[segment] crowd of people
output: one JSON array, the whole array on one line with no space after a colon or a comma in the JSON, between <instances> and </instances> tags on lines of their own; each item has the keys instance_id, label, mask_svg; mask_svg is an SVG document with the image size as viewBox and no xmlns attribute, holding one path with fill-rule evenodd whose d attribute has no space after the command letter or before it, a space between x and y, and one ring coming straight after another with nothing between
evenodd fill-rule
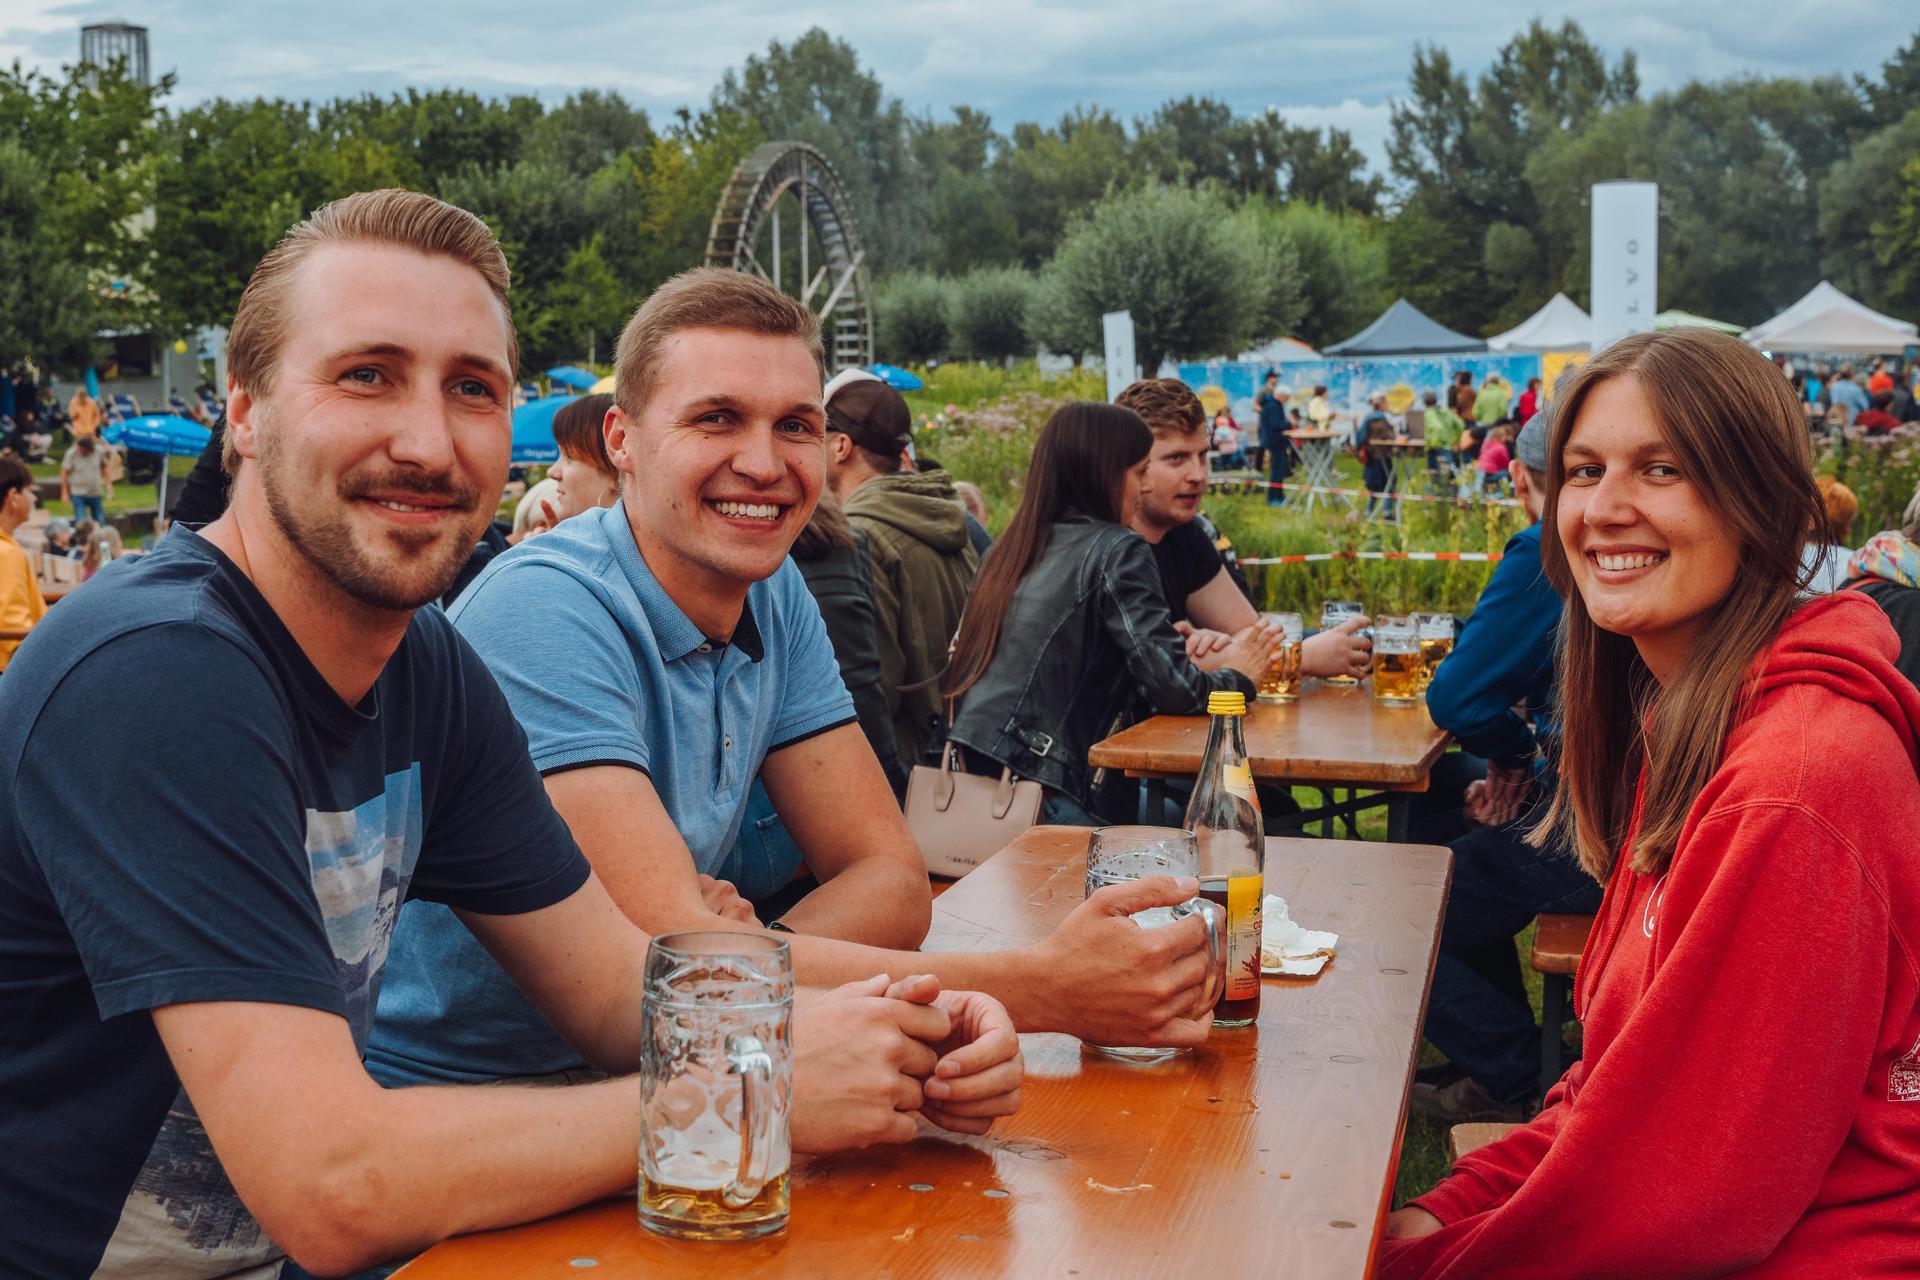
<instances>
[{"instance_id":1,"label":"crowd of people","mask_svg":"<svg viewBox=\"0 0 1920 1280\"><path fill-rule=\"evenodd\" d=\"M335 201L296 226L256 267L233 318L227 414L164 539L17 627L12 532L32 509L31 473L0 457L0 978L0 1139L31 1156L0 1171L0 1252L24 1274L338 1274L383 1267L447 1235L533 1219L631 1185L638 1132L639 974L650 937L688 929L773 933L789 943L798 980L791 1135L802 1152L909 1140L923 1123L977 1135L1020 1104L1020 1031L1063 1031L1105 1045L1193 1046L1209 1035L1204 920L1141 930L1127 916L1192 898L1197 882L1160 876L1095 892L1040 943L999 953L925 953L930 883L901 806L911 773L953 748L962 769L1038 783L1041 821L1092 826L1138 819L1141 789L1086 764L1091 744L1148 714L1202 712L1212 691L1254 692L1280 641L1201 507L1222 423L1178 380L1140 380L1109 404L1063 404L1045 422L1004 532L913 439L905 400L871 375L828 372L813 314L754 275L700 268L655 290L620 334L614 394L579 398L555 419L559 459L504 531L491 522L507 471L517 354L504 255L483 222L424 194L380 190ZM1727 337L1685 331L1624 339L1578 370L1548 407L1493 380L1420 397L1435 457L1494 456L1527 515L1427 694L1434 721L1458 737L1415 815L1414 838L1452 849L1454 873L1425 1031L1450 1062L1417 1081L1414 1105L1436 1118L1528 1121L1389 1220L1382 1276L1458 1276L1525 1271L1548 1250L1578 1274L1901 1274L1920 1253L1920 968L1903 923L1920 900L1919 508L1851 554L1844 497L1815 487L1805 411L1765 358ZM1539 910L1599 912L1579 991L1583 1053L1562 1080L1543 1079L1513 936ZM1360 675L1371 663L1365 617L1306 639L1306 676ZM1294 412L1276 374L1263 389L1258 460L1284 479ZM71 785L99 758L148 760L106 789ZM1269 830L1290 830L1291 796L1262 791ZM145 716L192 745L154 759ZM1335 420L1317 387L1304 421Z\"/></svg>"}]
</instances>

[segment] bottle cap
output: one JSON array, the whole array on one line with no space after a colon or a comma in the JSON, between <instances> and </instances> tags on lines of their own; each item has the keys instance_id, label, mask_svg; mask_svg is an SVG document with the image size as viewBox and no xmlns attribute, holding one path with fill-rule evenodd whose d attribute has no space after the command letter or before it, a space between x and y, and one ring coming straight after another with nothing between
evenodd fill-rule
<instances>
[{"instance_id":1,"label":"bottle cap","mask_svg":"<svg viewBox=\"0 0 1920 1280\"><path fill-rule=\"evenodd\" d=\"M1246 714L1246 698L1243 692L1218 690L1210 692L1208 700L1208 715L1219 715L1242 716Z\"/></svg>"}]
</instances>

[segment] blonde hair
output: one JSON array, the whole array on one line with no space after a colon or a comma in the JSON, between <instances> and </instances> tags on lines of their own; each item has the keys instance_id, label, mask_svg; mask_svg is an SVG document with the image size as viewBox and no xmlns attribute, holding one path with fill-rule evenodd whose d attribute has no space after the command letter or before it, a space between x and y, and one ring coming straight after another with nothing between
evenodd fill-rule
<instances>
[{"instance_id":1,"label":"blonde hair","mask_svg":"<svg viewBox=\"0 0 1920 1280\"><path fill-rule=\"evenodd\" d=\"M536 519L544 519L544 514L541 510L541 503L557 501L559 488L558 481L550 477L545 477L527 489L516 505L512 525L512 533L517 536L525 533L529 525Z\"/></svg>"},{"instance_id":2,"label":"blonde hair","mask_svg":"<svg viewBox=\"0 0 1920 1280\"><path fill-rule=\"evenodd\" d=\"M451 259L480 273L501 305L507 325L509 374L518 377L518 344L507 301L511 270L492 231L475 215L422 193L387 187L331 201L292 227L255 267L236 309L228 343L228 372L233 383L256 396L271 390L289 324L288 300L294 271L314 249L329 245L360 243L384 244ZM232 475L240 460L229 433L222 449L223 468Z\"/></svg>"},{"instance_id":3,"label":"blonde hair","mask_svg":"<svg viewBox=\"0 0 1920 1280\"><path fill-rule=\"evenodd\" d=\"M702 267L678 274L654 291L629 320L618 341L615 360L616 404L629 415L638 415L657 386L662 349L673 333L690 328L732 329L768 336L796 338L805 344L825 384L825 355L816 316L804 305L759 276L724 268Z\"/></svg>"}]
</instances>

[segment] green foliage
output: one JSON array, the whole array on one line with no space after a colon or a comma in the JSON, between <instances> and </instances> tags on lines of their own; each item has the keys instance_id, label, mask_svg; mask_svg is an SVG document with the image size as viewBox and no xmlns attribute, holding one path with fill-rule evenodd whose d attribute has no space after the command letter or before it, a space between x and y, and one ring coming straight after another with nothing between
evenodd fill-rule
<instances>
[{"instance_id":1,"label":"green foliage","mask_svg":"<svg viewBox=\"0 0 1920 1280\"><path fill-rule=\"evenodd\" d=\"M1027 309L1035 287L1032 275L1018 268L981 268L953 282L950 294L950 344L953 354L975 360L1002 360L1032 351L1026 328Z\"/></svg>"},{"instance_id":2,"label":"green foliage","mask_svg":"<svg viewBox=\"0 0 1920 1280\"><path fill-rule=\"evenodd\" d=\"M0 350L7 362L33 354L65 366L91 360L97 312L84 269L68 254L58 232L45 215L50 185L40 164L18 141L0 138L0 265ZM13 371L0 365L0 373Z\"/></svg>"},{"instance_id":3,"label":"green foliage","mask_svg":"<svg viewBox=\"0 0 1920 1280\"><path fill-rule=\"evenodd\" d=\"M1300 315L1289 332L1316 346L1333 343L1360 330L1393 300L1386 288L1386 246L1374 223L1358 214L1337 212L1314 204L1297 201L1278 207L1262 201L1245 204L1240 212L1259 236L1285 243L1292 248L1295 264L1289 280L1299 296ZM1262 336L1277 336L1281 330L1270 330Z\"/></svg>"},{"instance_id":4,"label":"green foliage","mask_svg":"<svg viewBox=\"0 0 1920 1280\"><path fill-rule=\"evenodd\" d=\"M1872 225L1875 260L1886 273L1882 297L1886 304L1905 314L1920 314L1920 155L1907 161L1901 172L1898 194L1888 215Z\"/></svg>"},{"instance_id":5,"label":"green foliage","mask_svg":"<svg viewBox=\"0 0 1920 1280\"><path fill-rule=\"evenodd\" d=\"M1089 332L1097 334L1102 313L1123 310L1131 312L1140 367L1150 373L1166 358L1202 357L1245 345L1263 324L1284 328L1298 317L1298 303L1275 305L1274 294L1290 275L1292 247L1262 243L1247 225L1233 218L1225 199L1214 192L1177 188L1151 188L1109 196L1069 231L1044 275L1061 294L1045 298L1041 309L1063 304Z\"/></svg>"},{"instance_id":6,"label":"green foliage","mask_svg":"<svg viewBox=\"0 0 1920 1280\"><path fill-rule=\"evenodd\" d=\"M887 277L879 286L875 300L876 342L882 360L923 363L946 355L951 341L949 324L951 284L926 273L910 272Z\"/></svg>"},{"instance_id":7,"label":"green foliage","mask_svg":"<svg viewBox=\"0 0 1920 1280\"><path fill-rule=\"evenodd\" d=\"M1917 311L1913 304L1920 292L1920 280L1902 286L1900 258L1914 254L1911 232L1903 256L1894 228L1905 189L1903 170L1920 152L1920 108L1919 104L1904 117L1861 139L1848 156L1836 161L1820 184L1818 216L1822 272L1839 288L1868 305L1882 309Z\"/></svg>"}]
</instances>

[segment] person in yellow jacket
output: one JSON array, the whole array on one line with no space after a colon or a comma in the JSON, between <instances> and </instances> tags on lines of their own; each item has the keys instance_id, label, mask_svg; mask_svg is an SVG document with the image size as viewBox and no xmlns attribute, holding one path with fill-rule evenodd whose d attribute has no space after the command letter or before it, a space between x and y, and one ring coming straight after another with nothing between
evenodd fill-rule
<instances>
[{"instance_id":1,"label":"person in yellow jacket","mask_svg":"<svg viewBox=\"0 0 1920 1280\"><path fill-rule=\"evenodd\" d=\"M103 420L103 412L98 401L83 388L77 388L66 409L74 438L97 435Z\"/></svg>"},{"instance_id":2,"label":"person in yellow jacket","mask_svg":"<svg viewBox=\"0 0 1920 1280\"><path fill-rule=\"evenodd\" d=\"M19 644L47 610L25 550L13 538L14 531L31 515L35 505L34 481L30 469L12 453L0 454L0 673L5 670Z\"/></svg>"}]
</instances>

